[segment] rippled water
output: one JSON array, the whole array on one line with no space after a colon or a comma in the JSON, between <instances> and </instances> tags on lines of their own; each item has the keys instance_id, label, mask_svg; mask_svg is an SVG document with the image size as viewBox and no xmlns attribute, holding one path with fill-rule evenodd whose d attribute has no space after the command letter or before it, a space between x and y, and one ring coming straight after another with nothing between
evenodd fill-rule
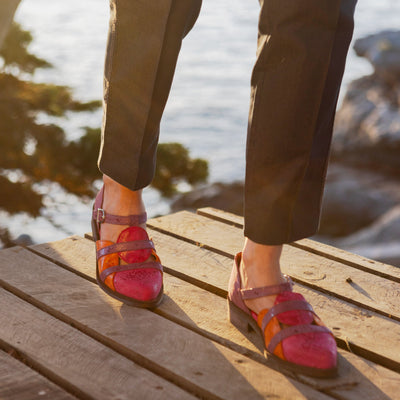
<instances>
[{"instance_id":1,"label":"rippled water","mask_svg":"<svg viewBox=\"0 0 400 400\"><path fill-rule=\"evenodd\" d=\"M184 43L173 87L163 120L161 142L177 141L186 145L194 156L208 158L211 168L210 181L229 181L243 178L244 164L244 149L249 99L249 78L254 60L259 6L257 0L204 0L202 12L197 24ZM71 86L78 98L85 100L102 98L102 74L108 23L108 1L90 0L71 0L64 2L52 0L23 0L15 18L26 28L32 31L35 38L30 50L54 64L54 70L37 71L34 79L38 81L54 82ZM23 215L13 218L11 228L13 234L28 233L38 242L63 238L66 234L81 233L89 230L89 204L84 204L52 187L45 216L34 221ZM358 5L356 16L355 38L384 29L397 29L400 4L399 0L361 0ZM74 116L62 122L70 137L74 138L80 135L82 126L100 126L101 112ZM351 51L343 83L344 88L349 81L371 72L371 68L367 61L360 59ZM168 204L150 189L146 195L150 215L168 213Z\"/></svg>"}]
</instances>

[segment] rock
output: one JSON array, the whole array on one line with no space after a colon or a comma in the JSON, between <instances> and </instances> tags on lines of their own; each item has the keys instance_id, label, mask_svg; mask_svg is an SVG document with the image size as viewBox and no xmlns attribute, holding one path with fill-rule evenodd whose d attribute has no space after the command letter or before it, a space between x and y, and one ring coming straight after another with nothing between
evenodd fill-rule
<instances>
[{"instance_id":1,"label":"rock","mask_svg":"<svg viewBox=\"0 0 400 400\"><path fill-rule=\"evenodd\" d=\"M17 238L13 240L14 245L18 245L24 247L26 247L34 244L34 243L30 235L26 234L22 234L17 237Z\"/></svg>"},{"instance_id":2,"label":"rock","mask_svg":"<svg viewBox=\"0 0 400 400\"><path fill-rule=\"evenodd\" d=\"M331 242L330 244L363 256L369 258L393 265L400 266L400 204L388 211L369 226L343 239Z\"/></svg>"},{"instance_id":3,"label":"rock","mask_svg":"<svg viewBox=\"0 0 400 400\"><path fill-rule=\"evenodd\" d=\"M400 181L388 178L380 173L356 169L331 163L328 170L324 196L319 234L324 236L335 237L341 237L349 235L367 226L397 204L400 204ZM213 207L239 215L243 215L243 198L244 186L242 182L235 182L231 184L225 183L215 183L181 195L172 203L171 208L173 212L184 209L192 211L202 207Z\"/></svg>"},{"instance_id":4,"label":"rock","mask_svg":"<svg viewBox=\"0 0 400 400\"><path fill-rule=\"evenodd\" d=\"M384 81L390 84L399 80L400 78L400 31L387 30L356 40L354 45L354 49L357 55L368 59L373 66L378 77Z\"/></svg>"},{"instance_id":5,"label":"rock","mask_svg":"<svg viewBox=\"0 0 400 400\"><path fill-rule=\"evenodd\" d=\"M366 58L374 65L375 74L353 81L349 86L340 109L336 115L332 147L332 160L359 167L382 171L386 173L400 177L400 55L400 31L385 31L356 40L354 47L358 55Z\"/></svg>"},{"instance_id":6,"label":"rock","mask_svg":"<svg viewBox=\"0 0 400 400\"><path fill-rule=\"evenodd\" d=\"M400 104L400 85L390 87L383 85L373 76L367 76L352 82L349 87L340 109L336 115L332 147L332 157L334 161L374 170L378 169L386 173L400 177L400 114L399 110Z\"/></svg>"},{"instance_id":7,"label":"rock","mask_svg":"<svg viewBox=\"0 0 400 400\"><path fill-rule=\"evenodd\" d=\"M386 176L378 172L372 172L353 168L331 163L328 169L328 171L323 200L322 211L319 235L336 237L349 235L369 225L375 220L397 204L400 204L400 181L396 179L390 179Z\"/></svg>"},{"instance_id":8,"label":"rock","mask_svg":"<svg viewBox=\"0 0 400 400\"><path fill-rule=\"evenodd\" d=\"M216 208L239 215L243 215L243 198L244 186L242 182L236 182L232 183L216 183L196 189L190 192L180 195L171 205L171 211L186 210L194 211L199 208L204 207L212 207Z\"/></svg>"}]
</instances>

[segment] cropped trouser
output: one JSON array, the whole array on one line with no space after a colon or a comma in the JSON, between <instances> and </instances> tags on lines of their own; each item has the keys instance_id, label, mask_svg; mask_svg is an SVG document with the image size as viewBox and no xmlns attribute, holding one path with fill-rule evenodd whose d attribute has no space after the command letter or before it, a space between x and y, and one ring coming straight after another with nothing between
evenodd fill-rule
<instances>
[{"instance_id":1,"label":"cropped trouser","mask_svg":"<svg viewBox=\"0 0 400 400\"><path fill-rule=\"evenodd\" d=\"M261 9L259 23L257 58L251 80L251 100L249 116L246 157L245 206L245 235L257 243L272 245L286 243L313 235L318 229L323 188L325 179L335 111L347 53L353 30L353 17L356 0L260 0ZM104 114L99 165L101 171L128 188L136 190L149 185L154 175L156 148L159 136L160 121L169 93L182 40L194 24L200 10L201 0L111 0L110 28L106 59L104 86Z\"/></svg>"}]
</instances>

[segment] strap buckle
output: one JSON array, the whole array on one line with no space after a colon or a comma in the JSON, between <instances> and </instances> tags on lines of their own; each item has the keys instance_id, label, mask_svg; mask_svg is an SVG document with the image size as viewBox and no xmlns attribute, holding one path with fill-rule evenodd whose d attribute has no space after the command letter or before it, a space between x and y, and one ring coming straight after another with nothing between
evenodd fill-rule
<instances>
[{"instance_id":1,"label":"strap buckle","mask_svg":"<svg viewBox=\"0 0 400 400\"><path fill-rule=\"evenodd\" d=\"M96 219L97 223L104 223L106 218L106 214L104 209L98 208L97 211L97 217Z\"/></svg>"}]
</instances>

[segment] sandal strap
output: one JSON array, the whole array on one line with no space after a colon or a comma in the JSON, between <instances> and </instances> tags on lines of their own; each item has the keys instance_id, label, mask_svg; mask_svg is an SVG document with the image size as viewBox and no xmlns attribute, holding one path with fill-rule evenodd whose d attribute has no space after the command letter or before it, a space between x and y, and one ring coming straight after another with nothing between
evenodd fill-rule
<instances>
[{"instance_id":1,"label":"sandal strap","mask_svg":"<svg viewBox=\"0 0 400 400\"><path fill-rule=\"evenodd\" d=\"M145 213L134 215L122 216L106 213L104 209L100 208L95 208L93 211L93 219L99 224L103 223L107 223L117 225L139 226L147 221L147 214Z\"/></svg>"},{"instance_id":2,"label":"sandal strap","mask_svg":"<svg viewBox=\"0 0 400 400\"><path fill-rule=\"evenodd\" d=\"M274 285L255 288L247 289L242 289L240 290L243 300L248 300L267 296L276 295L288 291L292 291L292 286L293 284L290 278L286 276L287 282L278 285Z\"/></svg>"},{"instance_id":3,"label":"sandal strap","mask_svg":"<svg viewBox=\"0 0 400 400\"><path fill-rule=\"evenodd\" d=\"M273 354L274 351L279 343L288 337L300 334L311 333L331 333L327 327L323 326L314 325L308 324L303 325L299 325L287 327L278 332L271 340L267 347L268 351Z\"/></svg>"},{"instance_id":4,"label":"sandal strap","mask_svg":"<svg viewBox=\"0 0 400 400\"><path fill-rule=\"evenodd\" d=\"M262 321L262 332L264 332L271 319L281 313L289 311L307 311L312 312L314 315L315 313L311 305L307 301L303 300L289 300L278 304L272 307L265 315Z\"/></svg>"},{"instance_id":5,"label":"sandal strap","mask_svg":"<svg viewBox=\"0 0 400 400\"><path fill-rule=\"evenodd\" d=\"M163 272L163 267L159 262L153 261L155 262L148 262L138 263L119 265L107 268L100 273L100 279L104 282L107 277L113 273L118 272L131 270L142 269L155 269L161 271L159 272Z\"/></svg>"},{"instance_id":6,"label":"sandal strap","mask_svg":"<svg viewBox=\"0 0 400 400\"><path fill-rule=\"evenodd\" d=\"M97 259L110 254L131 251L146 249L151 249L155 250L154 244L152 240L136 240L138 241L123 242L110 245L101 249L97 251Z\"/></svg>"}]
</instances>

